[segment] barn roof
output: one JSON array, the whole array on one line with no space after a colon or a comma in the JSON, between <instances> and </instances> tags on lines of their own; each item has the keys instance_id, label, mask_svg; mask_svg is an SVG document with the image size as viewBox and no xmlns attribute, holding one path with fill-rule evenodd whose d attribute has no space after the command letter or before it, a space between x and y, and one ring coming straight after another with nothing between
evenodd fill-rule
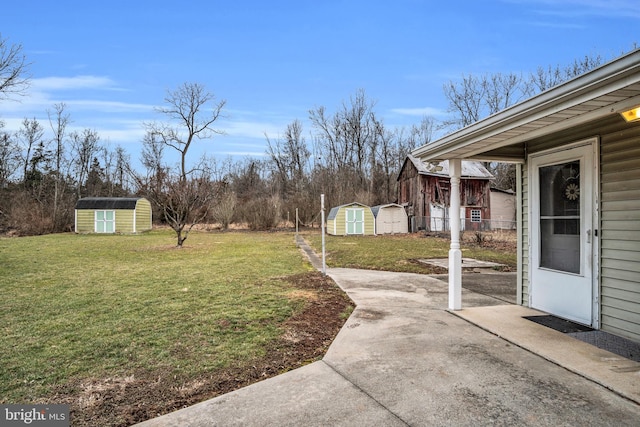
<instances>
[{"instance_id":1,"label":"barn roof","mask_svg":"<svg viewBox=\"0 0 640 427\"><path fill-rule=\"evenodd\" d=\"M419 174L437 176L449 177L449 164L447 160L438 162L424 162L410 154L407 157L415 166ZM492 179L493 175L478 161L462 161L461 178L485 179Z\"/></svg>"},{"instance_id":2,"label":"barn roof","mask_svg":"<svg viewBox=\"0 0 640 427\"><path fill-rule=\"evenodd\" d=\"M76 209L85 210L110 209L133 210L135 209L137 201L141 199L140 197L129 198L123 197L88 197L77 200Z\"/></svg>"},{"instance_id":3,"label":"barn roof","mask_svg":"<svg viewBox=\"0 0 640 427\"><path fill-rule=\"evenodd\" d=\"M368 208L368 206L357 202L353 202L353 203L344 204L339 206L333 207L330 211L328 215L327 220L331 220L336 218L337 214L341 208L356 205L358 205L365 208Z\"/></svg>"}]
</instances>

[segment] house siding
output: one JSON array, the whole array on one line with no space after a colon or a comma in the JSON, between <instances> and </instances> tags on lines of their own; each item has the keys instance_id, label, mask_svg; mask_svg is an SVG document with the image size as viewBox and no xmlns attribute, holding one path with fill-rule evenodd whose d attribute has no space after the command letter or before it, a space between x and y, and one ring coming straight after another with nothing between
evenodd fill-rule
<instances>
[{"instance_id":1,"label":"house siding","mask_svg":"<svg viewBox=\"0 0 640 427\"><path fill-rule=\"evenodd\" d=\"M528 152L533 153L596 136L600 138L600 149L599 236L600 240L599 273L600 329L640 342L640 170L638 166L640 159L640 125L626 125L618 115L595 123L591 126L558 133L554 137L528 141ZM522 249L521 305L529 306L529 221L528 217L529 201L528 164L523 164L522 169Z\"/></svg>"},{"instance_id":2,"label":"house siding","mask_svg":"<svg viewBox=\"0 0 640 427\"><path fill-rule=\"evenodd\" d=\"M601 305L601 329L635 340L640 342L640 170L638 166L640 159L640 126L634 126L626 129L615 131L602 135L600 147L601 167L601 213L600 217L601 243L600 265Z\"/></svg>"}]
</instances>

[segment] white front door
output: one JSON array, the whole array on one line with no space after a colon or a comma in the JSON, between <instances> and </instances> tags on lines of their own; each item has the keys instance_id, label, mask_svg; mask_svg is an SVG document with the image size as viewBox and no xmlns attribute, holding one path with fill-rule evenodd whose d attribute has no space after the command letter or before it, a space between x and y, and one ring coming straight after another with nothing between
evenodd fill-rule
<instances>
[{"instance_id":1,"label":"white front door","mask_svg":"<svg viewBox=\"0 0 640 427\"><path fill-rule=\"evenodd\" d=\"M597 305L594 297L597 293L595 267L597 243L597 231L593 228L597 221L597 141L593 139L563 148L530 156L529 181L532 185L529 202L530 210L531 251L530 256L530 302L532 307L583 324L596 326Z\"/></svg>"}]
</instances>

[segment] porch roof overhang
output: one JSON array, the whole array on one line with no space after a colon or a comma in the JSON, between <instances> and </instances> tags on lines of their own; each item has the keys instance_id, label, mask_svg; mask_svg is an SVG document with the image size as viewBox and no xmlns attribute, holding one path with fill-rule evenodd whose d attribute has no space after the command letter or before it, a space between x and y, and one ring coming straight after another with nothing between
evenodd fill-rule
<instances>
[{"instance_id":1,"label":"porch roof overhang","mask_svg":"<svg viewBox=\"0 0 640 427\"><path fill-rule=\"evenodd\" d=\"M491 161L524 162L526 154L523 143L528 140L541 137L610 116L640 105L640 48L589 72L546 91L433 142L415 149L412 154L424 161L434 161L458 158Z\"/></svg>"}]
</instances>

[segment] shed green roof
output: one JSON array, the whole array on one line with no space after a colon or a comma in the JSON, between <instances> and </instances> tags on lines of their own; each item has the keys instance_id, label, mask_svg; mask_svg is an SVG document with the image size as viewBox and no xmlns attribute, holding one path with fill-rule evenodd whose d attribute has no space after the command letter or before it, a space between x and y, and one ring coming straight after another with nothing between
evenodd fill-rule
<instances>
[{"instance_id":1,"label":"shed green roof","mask_svg":"<svg viewBox=\"0 0 640 427\"><path fill-rule=\"evenodd\" d=\"M132 198L120 197L116 198L110 197L88 197L77 200L76 209L83 210L115 209L134 210L138 201L143 198L138 197Z\"/></svg>"}]
</instances>

